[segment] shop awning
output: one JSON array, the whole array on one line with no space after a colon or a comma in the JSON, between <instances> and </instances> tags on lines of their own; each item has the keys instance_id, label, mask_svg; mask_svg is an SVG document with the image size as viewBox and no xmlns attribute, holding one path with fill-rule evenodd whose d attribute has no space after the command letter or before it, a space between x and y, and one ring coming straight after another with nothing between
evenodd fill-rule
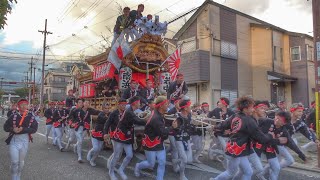
<instances>
[{"instance_id":1,"label":"shop awning","mask_svg":"<svg viewBox=\"0 0 320 180\"><path fill-rule=\"evenodd\" d=\"M289 75L284 74L272 71L267 71L268 79L268 80L278 82L292 82L297 81L297 78L293 77Z\"/></svg>"}]
</instances>

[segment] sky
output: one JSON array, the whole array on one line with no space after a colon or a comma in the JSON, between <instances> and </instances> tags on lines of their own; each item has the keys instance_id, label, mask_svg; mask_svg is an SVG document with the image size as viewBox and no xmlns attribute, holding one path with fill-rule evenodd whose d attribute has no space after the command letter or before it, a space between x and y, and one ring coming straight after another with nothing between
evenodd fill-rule
<instances>
[{"instance_id":1,"label":"sky","mask_svg":"<svg viewBox=\"0 0 320 180\"><path fill-rule=\"evenodd\" d=\"M55 67L65 60L79 61L79 57L96 55L103 52L104 48L109 46L112 39L112 31L116 18L119 14L119 7L123 7L127 6L132 9L136 9L138 4L143 3L145 6L144 15L148 14L159 15L161 21L171 20L175 17L201 5L205 0L94 0L31 0L27 1L19 0L12 12L8 17L7 25L4 30L0 30L0 77L10 80L21 81L26 74L24 72L28 71L28 63L33 55L37 68L41 68L42 57L43 35L37 30L44 30L44 23L46 18L48 21L48 31L52 32L47 38L48 49L46 51L47 66L46 69ZM312 35L312 25L311 2L306 0L214 0L216 2L245 13L280 27L287 30ZM192 14L178 20L168 26L168 32L166 36L170 38L176 33ZM36 70L37 80L40 80L40 71Z\"/></svg>"}]
</instances>

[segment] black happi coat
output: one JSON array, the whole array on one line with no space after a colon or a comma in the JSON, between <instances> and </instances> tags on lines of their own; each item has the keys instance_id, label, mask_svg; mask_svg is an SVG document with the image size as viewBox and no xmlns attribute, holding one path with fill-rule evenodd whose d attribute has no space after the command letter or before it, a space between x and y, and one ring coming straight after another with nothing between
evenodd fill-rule
<instances>
[{"instance_id":1,"label":"black happi coat","mask_svg":"<svg viewBox=\"0 0 320 180\"><path fill-rule=\"evenodd\" d=\"M232 117L232 116L236 114L229 108L227 108L227 112L224 114L222 114L222 109L220 108L215 108L215 109L209 112L207 116L209 118L217 119L221 119L225 120ZM215 135L216 136L228 137L228 135L227 135L222 132L218 132L214 133Z\"/></svg>"},{"instance_id":2,"label":"black happi coat","mask_svg":"<svg viewBox=\"0 0 320 180\"><path fill-rule=\"evenodd\" d=\"M16 111L18 110L12 110L12 109L8 111L7 114L7 118L8 118L12 115L18 112Z\"/></svg>"},{"instance_id":3,"label":"black happi coat","mask_svg":"<svg viewBox=\"0 0 320 180\"><path fill-rule=\"evenodd\" d=\"M89 107L86 111L81 108L79 108L71 111L73 112L70 114L72 119L72 126L75 128L76 132L80 126L83 126L84 128L84 130L89 130L90 128L91 115L96 115L100 113L100 111L90 108Z\"/></svg>"},{"instance_id":4,"label":"black happi coat","mask_svg":"<svg viewBox=\"0 0 320 180\"><path fill-rule=\"evenodd\" d=\"M74 97L76 96L68 96L65 101L66 103L66 107L69 108L70 108L75 105L76 98Z\"/></svg>"},{"instance_id":5,"label":"black happi coat","mask_svg":"<svg viewBox=\"0 0 320 180\"><path fill-rule=\"evenodd\" d=\"M246 156L252 153L251 146L251 141L253 140L258 142L262 144L271 143L272 145L276 144L280 144L278 139L272 139L272 135L268 134L265 135L258 127L258 125L252 117L248 116L241 112L240 112L236 114L236 115L221 123L216 127L215 128L216 131L220 131L222 132L225 130L230 129L231 131L230 135L229 140L227 143L226 150L226 154L233 157L237 157Z\"/></svg>"},{"instance_id":6,"label":"black happi coat","mask_svg":"<svg viewBox=\"0 0 320 180\"><path fill-rule=\"evenodd\" d=\"M286 129L289 127L291 126L283 126L279 128L275 128L274 130L274 134L275 132L276 137L286 137L288 140L287 144L284 145L288 147L296 153L298 154L299 158L303 160L304 162L306 159L306 157L302 152L297 145L293 140L291 136L290 130Z\"/></svg>"},{"instance_id":7,"label":"black happi coat","mask_svg":"<svg viewBox=\"0 0 320 180\"><path fill-rule=\"evenodd\" d=\"M122 116L124 112L120 113L121 112L117 109L110 113L110 114L107 120L104 125L104 134L109 134L111 139L113 139L116 132L117 126L119 122L119 121Z\"/></svg>"},{"instance_id":8,"label":"black happi coat","mask_svg":"<svg viewBox=\"0 0 320 180\"><path fill-rule=\"evenodd\" d=\"M100 112L98 116L97 120L95 124L95 126L91 133L92 137L100 141L103 141L103 137L104 133L103 132L104 128L104 124L105 124L108 118L109 113L107 114L104 112Z\"/></svg>"},{"instance_id":9,"label":"black happi coat","mask_svg":"<svg viewBox=\"0 0 320 180\"><path fill-rule=\"evenodd\" d=\"M195 126L191 125L191 114L189 114L187 118L181 116L180 112L178 115L178 118L176 119L178 122L178 128L175 128L171 130L170 135L172 135L174 136L176 141L182 141L186 142L191 139L190 138L190 137L193 133L194 135L195 129L196 131Z\"/></svg>"},{"instance_id":10,"label":"black happi coat","mask_svg":"<svg viewBox=\"0 0 320 180\"><path fill-rule=\"evenodd\" d=\"M37 122L32 114L33 113L28 113L25 118L21 126L24 129L20 132L16 134L18 134L29 134L29 137L32 142L32 139L31 134L37 133L36 132L38 128L38 122ZM7 143L9 144L13 135L17 133L14 132L13 130L15 127L19 127L19 124L21 120L23 115L18 112L8 118L4 125L4 131L5 131L10 133L8 139L7 138L8 142Z\"/></svg>"},{"instance_id":11,"label":"black happi coat","mask_svg":"<svg viewBox=\"0 0 320 180\"><path fill-rule=\"evenodd\" d=\"M165 123L163 115L160 114L158 110L154 110L152 113L150 118L149 118L147 123L145 127L144 133L144 137L142 141L142 145L146 151L157 151L164 150L164 145L163 143L166 138L167 140L170 130L170 129L165 127Z\"/></svg>"},{"instance_id":12,"label":"black happi coat","mask_svg":"<svg viewBox=\"0 0 320 180\"><path fill-rule=\"evenodd\" d=\"M46 118L46 125L52 125L53 123L53 117L54 111L57 109L53 108L49 108L44 111L44 115Z\"/></svg>"},{"instance_id":13,"label":"black happi coat","mask_svg":"<svg viewBox=\"0 0 320 180\"><path fill-rule=\"evenodd\" d=\"M134 140L134 124L139 125L144 125L147 123L142 119L138 118L135 114L131 106L127 110L125 110L124 114L121 118L117 126L116 134L115 135L113 139L118 142L128 144L133 144Z\"/></svg>"},{"instance_id":14,"label":"black happi coat","mask_svg":"<svg viewBox=\"0 0 320 180\"><path fill-rule=\"evenodd\" d=\"M307 125L301 120L298 120L294 123L292 123L293 127L294 127L293 132L294 133L299 132L303 135L310 140L312 140L314 142L316 141L316 137L314 133L310 131Z\"/></svg>"},{"instance_id":15,"label":"black happi coat","mask_svg":"<svg viewBox=\"0 0 320 180\"><path fill-rule=\"evenodd\" d=\"M55 128L59 128L62 127L62 126L65 122L66 121L68 114L69 116L69 112L68 110L63 108L64 109L58 109L54 111L53 116L53 125ZM61 118L64 117L64 119Z\"/></svg>"},{"instance_id":16,"label":"black happi coat","mask_svg":"<svg viewBox=\"0 0 320 180\"><path fill-rule=\"evenodd\" d=\"M253 141L252 144L253 147L255 151L258 155L260 157L263 152L266 155L267 159L271 159L276 157L276 153L278 152L277 146L269 143L265 144L262 144L258 142ZM275 127L274 120L267 118L262 118L258 120L258 123L259 127L264 134L268 134L270 132L275 132Z\"/></svg>"},{"instance_id":17,"label":"black happi coat","mask_svg":"<svg viewBox=\"0 0 320 180\"><path fill-rule=\"evenodd\" d=\"M179 96L183 94L187 94L188 90L188 88L185 81L183 84L183 85L182 90L177 93L176 96L172 97L171 96L182 84L177 84L177 81L176 81L169 83L169 86L167 94L167 99L170 100L171 103L174 103L175 100L179 99Z\"/></svg>"}]
</instances>

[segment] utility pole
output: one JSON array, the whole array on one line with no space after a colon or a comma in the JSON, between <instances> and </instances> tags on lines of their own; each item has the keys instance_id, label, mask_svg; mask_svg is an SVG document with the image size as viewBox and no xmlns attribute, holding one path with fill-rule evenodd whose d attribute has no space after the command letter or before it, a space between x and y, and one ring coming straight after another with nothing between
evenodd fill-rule
<instances>
[{"instance_id":1,"label":"utility pole","mask_svg":"<svg viewBox=\"0 0 320 180\"><path fill-rule=\"evenodd\" d=\"M33 96L32 94L33 99L35 99L35 94L36 84L35 86L36 79L35 81L36 77L36 67L32 67L34 68L34 71L33 76L34 74L33 81L33 94L32 92Z\"/></svg>"},{"instance_id":2,"label":"utility pole","mask_svg":"<svg viewBox=\"0 0 320 180\"><path fill-rule=\"evenodd\" d=\"M31 62L27 64L30 64L30 72L31 70L29 82L32 82L32 78L33 64L33 57L31 57ZM32 84L29 83L28 88L29 86L29 99L28 100L31 104L31 99L32 101L31 96L31 88L33 87Z\"/></svg>"},{"instance_id":3,"label":"utility pole","mask_svg":"<svg viewBox=\"0 0 320 180\"><path fill-rule=\"evenodd\" d=\"M2 91L3 83L3 79L5 78L1 77L0 80L1 78L1 89Z\"/></svg>"},{"instance_id":4,"label":"utility pole","mask_svg":"<svg viewBox=\"0 0 320 180\"><path fill-rule=\"evenodd\" d=\"M319 72L320 68L320 0L312 0L312 4L313 22L313 30L314 36L313 34L314 41L314 45L315 49L314 53L315 65L315 76L316 74L315 81L316 79L315 86L316 90L315 94L316 100L316 108L315 106L316 112L316 129L317 137L320 138L320 124L319 120L320 116L320 99L319 95L320 91L320 76ZM318 145L318 167L320 167L320 148Z\"/></svg>"},{"instance_id":5,"label":"utility pole","mask_svg":"<svg viewBox=\"0 0 320 180\"><path fill-rule=\"evenodd\" d=\"M25 86L27 89L28 85L29 79L29 74L28 76L29 72L27 71L25 72L23 72L27 74L25 77Z\"/></svg>"},{"instance_id":6,"label":"utility pole","mask_svg":"<svg viewBox=\"0 0 320 180\"><path fill-rule=\"evenodd\" d=\"M41 32L44 36L43 51L43 57L42 68L41 83L40 98L40 107L42 107L43 103L44 86L44 78L45 74L44 76L45 64L45 59L46 43L46 38L47 34L52 34L52 32L48 32L47 29L47 19L45 19L45 30L43 31L38 30L38 32Z\"/></svg>"}]
</instances>

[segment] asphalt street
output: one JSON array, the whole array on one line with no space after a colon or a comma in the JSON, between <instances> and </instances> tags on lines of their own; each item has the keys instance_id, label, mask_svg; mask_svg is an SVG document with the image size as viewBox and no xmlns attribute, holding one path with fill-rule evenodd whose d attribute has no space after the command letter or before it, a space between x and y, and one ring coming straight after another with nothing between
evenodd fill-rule
<instances>
[{"instance_id":1,"label":"asphalt street","mask_svg":"<svg viewBox=\"0 0 320 180\"><path fill-rule=\"evenodd\" d=\"M111 155L112 151L110 150L104 150L97 159L97 166L92 168L86 160L82 165L77 162L77 155L73 153L72 147L71 149L65 152L60 152L56 147L51 144L51 139L47 145L44 135L45 131L45 124L43 120L39 124L39 128L37 133L33 135L34 142L29 144L29 151L25 161L25 166L22 173L22 180L89 180L104 180L109 179L106 166L107 158ZM223 170L221 163L215 161L211 161L205 154L200 159L204 164L191 164L187 166L186 177L190 180L207 180L211 177L215 176ZM10 180L10 159L8 151L8 147L4 142L7 136L3 129L5 118L0 118L0 124L1 128L0 133L0 180ZM320 174L296 169L289 168L282 171L279 179L284 180L309 180L320 179ZM128 176L129 180L143 179L147 180L151 179L155 179L155 171L150 169L150 170L143 171L143 177L137 178L133 175L134 165L144 159L143 155L139 153L135 153L134 157L125 172ZM179 175L173 172L171 164L168 160L170 160L170 155L168 155L166 168L165 179L172 180L179 179ZM85 159L87 152L91 147L90 141L89 137L86 137L83 146L83 159Z\"/></svg>"}]
</instances>

